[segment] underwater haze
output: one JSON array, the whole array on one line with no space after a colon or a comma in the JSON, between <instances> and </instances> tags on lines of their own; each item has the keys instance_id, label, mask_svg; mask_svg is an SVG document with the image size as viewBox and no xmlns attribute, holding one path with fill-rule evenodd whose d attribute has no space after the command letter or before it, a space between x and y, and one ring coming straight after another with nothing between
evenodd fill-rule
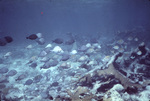
<instances>
[{"instance_id":1,"label":"underwater haze","mask_svg":"<svg viewBox=\"0 0 150 101\"><path fill-rule=\"evenodd\" d=\"M1 0L0 3L0 15L1 23L0 27L2 36L3 35L8 34L14 36L16 42L22 43L22 41L26 35L41 32L39 33L43 33L46 37L51 39L51 37L58 34L62 36L63 37L67 32L71 32L74 34L79 34L83 36L97 36L98 33L101 33L105 35L110 35L115 33L119 30L123 30L130 29L140 26L148 27L150 24L150 19L149 21L150 15L150 2L147 0L43 0L45 1L39 0Z\"/></svg>"},{"instance_id":2,"label":"underwater haze","mask_svg":"<svg viewBox=\"0 0 150 101\"><path fill-rule=\"evenodd\" d=\"M0 0L0 101L150 101L150 25L150 0Z\"/></svg>"}]
</instances>

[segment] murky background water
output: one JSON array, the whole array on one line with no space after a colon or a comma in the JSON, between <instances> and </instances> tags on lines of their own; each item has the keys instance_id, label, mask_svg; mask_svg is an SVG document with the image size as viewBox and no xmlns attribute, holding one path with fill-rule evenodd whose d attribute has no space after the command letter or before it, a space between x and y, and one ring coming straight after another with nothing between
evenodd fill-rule
<instances>
[{"instance_id":1,"label":"murky background water","mask_svg":"<svg viewBox=\"0 0 150 101\"><path fill-rule=\"evenodd\" d=\"M118 30L122 31L126 30L130 30L134 28L142 26L143 27L149 29L150 23L150 4L149 0L43 0L1 0L0 3L0 27L1 33L0 31L1 36L7 34L8 36L8 34L14 37L16 43L22 43L27 41L23 38L25 37L29 34L38 33L38 32L42 33L47 37L45 38L50 39L54 36L61 35L61 37L64 37L67 32L72 32L73 34L80 35L80 37L88 36L94 36L96 37L103 34L104 35L109 35L111 38Z\"/></svg>"}]
</instances>

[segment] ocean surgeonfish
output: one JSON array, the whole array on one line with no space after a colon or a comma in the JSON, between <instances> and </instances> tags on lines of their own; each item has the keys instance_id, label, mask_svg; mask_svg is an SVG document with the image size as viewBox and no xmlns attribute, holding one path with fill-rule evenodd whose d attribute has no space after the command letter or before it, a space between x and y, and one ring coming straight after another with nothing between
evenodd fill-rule
<instances>
[{"instance_id":1,"label":"ocean surgeonfish","mask_svg":"<svg viewBox=\"0 0 150 101\"><path fill-rule=\"evenodd\" d=\"M42 37L42 33L38 33L36 34L32 34L27 37L26 38L26 39L35 40L39 45L43 45L45 43L45 39Z\"/></svg>"},{"instance_id":2,"label":"ocean surgeonfish","mask_svg":"<svg viewBox=\"0 0 150 101\"><path fill-rule=\"evenodd\" d=\"M39 37L35 34L33 34L25 38L27 39L34 40L38 38Z\"/></svg>"},{"instance_id":3,"label":"ocean surgeonfish","mask_svg":"<svg viewBox=\"0 0 150 101\"><path fill-rule=\"evenodd\" d=\"M11 43L13 40L13 38L9 36L4 36L6 37L0 38L0 46L4 46L8 43Z\"/></svg>"}]
</instances>

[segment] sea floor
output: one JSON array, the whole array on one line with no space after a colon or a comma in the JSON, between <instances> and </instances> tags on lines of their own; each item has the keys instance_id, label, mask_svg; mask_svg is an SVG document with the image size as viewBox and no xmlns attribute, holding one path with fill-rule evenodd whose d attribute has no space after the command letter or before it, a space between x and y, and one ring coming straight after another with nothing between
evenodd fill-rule
<instances>
[{"instance_id":1,"label":"sea floor","mask_svg":"<svg viewBox=\"0 0 150 101\"><path fill-rule=\"evenodd\" d=\"M43 45L39 45L36 43L27 44L23 44L15 46L0 47L0 97L1 101L150 101L150 55L149 44L148 40L142 40L141 35L129 34L127 36L127 32L123 32L119 37L118 35L110 40L100 41L99 39L97 42L93 41L82 44L79 40L70 45L53 43L54 42L48 42ZM126 35L126 37L123 36Z\"/></svg>"}]
</instances>

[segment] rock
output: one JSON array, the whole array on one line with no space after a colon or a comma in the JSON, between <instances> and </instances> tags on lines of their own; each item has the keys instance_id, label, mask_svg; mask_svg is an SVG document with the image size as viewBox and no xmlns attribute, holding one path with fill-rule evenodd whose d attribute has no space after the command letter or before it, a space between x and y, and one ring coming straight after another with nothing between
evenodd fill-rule
<instances>
[{"instance_id":1,"label":"rock","mask_svg":"<svg viewBox=\"0 0 150 101\"><path fill-rule=\"evenodd\" d=\"M32 79L28 79L25 83L24 85L30 85L34 82L33 81Z\"/></svg>"},{"instance_id":2,"label":"rock","mask_svg":"<svg viewBox=\"0 0 150 101\"><path fill-rule=\"evenodd\" d=\"M130 99L130 95L126 92L122 95L122 97L124 100L125 101L133 101Z\"/></svg>"},{"instance_id":3,"label":"rock","mask_svg":"<svg viewBox=\"0 0 150 101\"><path fill-rule=\"evenodd\" d=\"M42 38L43 37L42 33L38 33L35 35L39 38Z\"/></svg>"},{"instance_id":4,"label":"rock","mask_svg":"<svg viewBox=\"0 0 150 101\"><path fill-rule=\"evenodd\" d=\"M115 91L120 92L124 90L124 88L121 84L117 84L113 86L112 90L117 90Z\"/></svg>"},{"instance_id":5,"label":"rock","mask_svg":"<svg viewBox=\"0 0 150 101\"><path fill-rule=\"evenodd\" d=\"M93 60L92 60L88 62L88 66L89 64L91 66L92 64L92 66L97 64L97 61Z\"/></svg>"},{"instance_id":6,"label":"rock","mask_svg":"<svg viewBox=\"0 0 150 101\"><path fill-rule=\"evenodd\" d=\"M95 52L94 48L90 47L92 48L87 49L87 52L85 53L90 54Z\"/></svg>"},{"instance_id":7,"label":"rock","mask_svg":"<svg viewBox=\"0 0 150 101\"><path fill-rule=\"evenodd\" d=\"M71 67L71 65L65 62L64 62L62 63L61 63L59 67L65 69L69 69L67 68Z\"/></svg>"},{"instance_id":8,"label":"rock","mask_svg":"<svg viewBox=\"0 0 150 101\"><path fill-rule=\"evenodd\" d=\"M114 85L120 83L119 81L114 79L113 81L112 79L109 83L103 84L97 89L97 92L105 92L112 88Z\"/></svg>"},{"instance_id":9,"label":"rock","mask_svg":"<svg viewBox=\"0 0 150 101\"><path fill-rule=\"evenodd\" d=\"M8 76L13 76L17 74L17 71L15 70L10 70L7 75Z\"/></svg>"},{"instance_id":10,"label":"rock","mask_svg":"<svg viewBox=\"0 0 150 101\"><path fill-rule=\"evenodd\" d=\"M149 98L150 92L149 90L145 90L141 92L139 92L139 94L138 98L139 96L138 100L135 99L134 101L150 101L150 96ZM128 99L128 101L129 101L129 100Z\"/></svg>"},{"instance_id":11,"label":"rock","mask_svg":"<svg viewBox=\"0 0 150 101\"><path fill-rule=\"evenodd\" d=\"M8 72L8 68L7 67L3 67L1 68L0 69L0 74L3 74Z\"/></svg>"},{"instance_id":12,"label":"rock","mask_svg":"<svg viewBox=\"0 0 150 101\"><path fill-rule=\"evenodd\" d=\"M88 57L86 54L85 56L81 56L78 60L79 62L83 62L87 61Z\"/></svg>"},{"instance_id":13,"label":"rock","mask_svg":"<svg viewBox=\"0 0 150 101\"><path fill-rule=\"evenodd\" d=\"M44 57L39 61L44 62L46 62L50 60L50 58L48 57Z\"/></svg>"},{"instance_id":14,"label":"rock","mask_svg":"<svg viewBox=\"0 0 150 101\"><path fill-rule=\"evenodd\" d=\"M51 48L52 46L52 44L46 44L48 45L44 48Z\"/></svg>"},{"instance_id":15,"label":"rock","mask_svg":"<svg viewBox=\"0 0 150 101\"><path fill-rule=\"evenodd\" d=\"M44 38L40 38L37 40L35 41L40 45L46 44L45 43L45 39Z\"/></svg>"},{"instance_id":16,"label":"rock","mask_svg":"<svg viewBox=\"0 0 150 101\"><path fill-rule=\"evenodd\" d=\"M59 83L58 82L54 82L50 85L55 87L59 85Z\"/></svg>"},{"instance_id":17,"label":"rock","mask_svg":"<svg viewBox=\"0 0 150 101\"><path fill-rule=\"evenodd\" d=\"M77 54L77 50L73 50L69 53L73 54Z\"/></svg>"},{"instance_id":18,"label":"rock","mask_svg":"<svg viewBox=\"0 0 150 101\"><path fill-rule=\"evenodd\" d=\"M146 90L150 90L150 85L148 85L147 87L146 85Z\"/></svg>"},{"instance_id":19,"label":"rock","mask_svg":"<svg viewBox=\"0 0 150 101\"><path fill-rule=\"evenodd\" d=\"M43 50L47 53L50 53L52 48L53 47L48 47Z\"/></svg>"},{"instance_id":20,"label":"rock","mask_svg":"<svg viewBox=\"0 0 150 101\"><path fill-rule=\"evenodd\" d=\"M88 48L90 48L92 45L89 43L87 43L86 46Z\"/></svg>"},{"instance_id":21,"label":"rock","mask_svg":"<svg viewBox=\"0 0 150 101\"><path fill-rule=\"evenodd\" d=\"M47 54L47 52L45 51L41 51L39 55L39 57L45 57Z\"/></svg>"},{"instance_id":22,"label":"rock","mask_svg":"<svg viewBox=\"0 0 150 101\"><path fill-rule=\"evenodd\" d=\"M52 52L59 53L63 53L64 52L61 47L57 46L55 46L52 51Z\"/></svg>"},{"instance_id":23,"label":"rock","mask_svg":"<svg viewBox=\"0 0 150 101\"><path fill-rule=\"evenodd\" d=\"M116 45L113 47L113 49L118 50L120 47Z\"/></svg>"},{"instance_id":24,"label":"rock","mask_svg":"<svg viewBox=\"0 0 150 101\"><path fill-rule=\"evenodd\" d=\"M83 47L82 45L80 49L79 47L79 51L84 52L86 52L88 48L88 47L85 46L87 45L83 45Z\"/></svg>"},{"instance_id":25,"label":"rock","mask_svg":"<svg viewBox=\"0 0 150 101\"><path fill-rule=\"evenodd\" d=\"M142 56L146 54L147 52L147 51L145 47L145 43L143 42L139 45L138 49L142 52L141 53Z\"/></svg>"},{"instance_id":26,"label":"rock","mask_svg":"<svg viewBox=\"0 0 150 101\"><path fill-rule=\"evenodd\" d=\"M27 49L32 49L33 47L31 44L25 47Z\"/></svg>"},{"instance_id":27,"label":"rock","mask_svg":"<svg viewBox=\"0 0 150 101\"><path fill-rule=\"evenodd\" d=\"M102 101L124 101L124 99L123 99L121 94L124 89L124 88L121 84L117 84L115 85L111 88L111 89L106 92L104 96Z\"/></svg>"},{"instance_id":28,"label":"rock","mask_svg":"<svg viewBox=\"0 0 150 101\"><path fill-rule=\"evenodd\" d=\"M110 89L104 96L103 99L103 101L124 101L121 96L120 93L119 93L115 90Z\"/></svg>"},{"instance_id":29,"label":"rock","mask_svg":"<svg viewBox=\"0 0 150 101\"><path fill-rule=\"evenodd\" d=\"M5 59L11 56L12 54L12 52L8 52L3 56Z\"/></svg>"}]
</instances>

